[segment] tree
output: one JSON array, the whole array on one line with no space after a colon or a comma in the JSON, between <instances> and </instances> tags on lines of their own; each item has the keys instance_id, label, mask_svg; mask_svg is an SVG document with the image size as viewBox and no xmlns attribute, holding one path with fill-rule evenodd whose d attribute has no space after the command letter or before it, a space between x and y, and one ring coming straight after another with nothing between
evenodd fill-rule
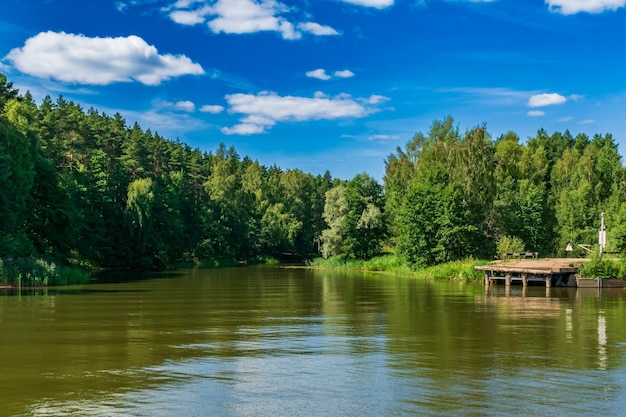
<instances>
[{"instance_id":1,"label":"tree","mask_svg":"<svg viewBox=\"0 0 626 417\"><path fill-rule=\"evenodd\" d=\"M321 239L322 243L322 254L326 259L330 256L335 256L343 253L344 219L348 211L348 207L345 195L346 188L343 184L339 184L326 192L326 200L325 202L323 216L328 226L322 233Z\"/></svg>"},{"instance_id":2,"label":"tree","mask_svg":"<svg viewBox=\"0 0 626 417\"><path fill-rule=\"evenodd\" d=\"M145 258L149 255L149 248L151 236L153 219L153 209L154 199L153 182L149 177L135 180L129 184L127 196L126 214L128 221L130 236L133 241L134 255L134 259L129 260L133 263L137 263L142 266L151 266L153 260Z\"/></svg>"},{"instance_id":3,"label":"tree","mask_svg":"<svg viewBox=\"0 0 626 417\"><path fill-rule=\"evenodd\" d=\"M480 242L477 238L480 231L472 222L472 216L465 206L462 201L462 191L450 181L449 175L441 165L421 167L417 177L412 181L397 217L397 252L405 258L410 265L422 267L475 255L480 250Z\"/></svg>"},{"instance_id":4,"label":"tree","mask_svg":"<svg viewBox=\"0 0 626 417\"><path fill-rule=\"evenodd\" d=\"M363 173L356 176L344 186L343 184L336 186L326 193L326 202L323 216L329 227L322 234L322 252L325 257L342 254L353 259L368 259L380 253L383 243L387 237L387 224L384 214L384 198L381 186L371 177Z\"/></svg>"}]
</instances>

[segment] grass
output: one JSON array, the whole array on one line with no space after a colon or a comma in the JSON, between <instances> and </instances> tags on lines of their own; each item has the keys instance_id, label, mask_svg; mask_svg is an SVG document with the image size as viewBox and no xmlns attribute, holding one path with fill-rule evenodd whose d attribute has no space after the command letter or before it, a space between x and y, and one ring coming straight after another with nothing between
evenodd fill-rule
<instances>
[{"instance_id":1,"label":"grass","mask_svg":"<svg viewBox=\"0 0 626 417\"><path fill-rule=\"evenodd\" d=\"M401 257L390 254L376 257L366 261L356 260L349 260L343 255L327 258L317 258L310 262L309 265L316 268L339 269L355 270L379 272L387 272L396 275L415 277L420 279L449 280L478 281L483 279L484 273L473 269L476 266L489 264L490 261L469 259L460 261L454 261L442 264L424 268L412 269L408 265Z\"/></svg>"},{"instance_id":2,"label":"grass","mask_svg":"<svg viewBox=\"0 0 626 417\"><path fill-rule=\"evenodd\" d=\"M591 258L591 260L583 264L580 270L580 276L588 278L595 278L597 277L605 279L613 278L626 279L626 259L612 258L605 255L601 255L594 253Z\"/></svg>"},{"instance_id":3,"label":"grass","mask_svg":"<svg viewBox=\"0 0 626 417\"><path fill-rule=\"evenodd\" d=\"M81 284L86 283L89 277L89 273L83 269L75 267L58 265L52 262L41 259L31 258L16 258L0 259L0 284L18 287L32 287L55 286Z\"/></svg>"}]
</instances>

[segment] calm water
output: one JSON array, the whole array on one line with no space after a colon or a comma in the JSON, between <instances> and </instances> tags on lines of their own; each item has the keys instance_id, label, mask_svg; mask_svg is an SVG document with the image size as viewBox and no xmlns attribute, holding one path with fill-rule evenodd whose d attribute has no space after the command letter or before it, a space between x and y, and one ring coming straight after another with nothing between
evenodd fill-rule
<instances>
[{"instance_id":1,"label":"calm water","mask_svg":"<svg viewBox=\"0 0 626 417\"><path fill-rule=\"evenodd\" d=\"M274 267L255 267L218 270L197 270L166 272L125 283L112 282L32 293L0 292L0 416L94 415L99 416L389 416L415 415L462 416L530 415L539 416L622 415L626 407L626 290L514 288L492 287L488 292L482 284L436 283L377 275L353 274Z\"/></svg>"}]
</instances>

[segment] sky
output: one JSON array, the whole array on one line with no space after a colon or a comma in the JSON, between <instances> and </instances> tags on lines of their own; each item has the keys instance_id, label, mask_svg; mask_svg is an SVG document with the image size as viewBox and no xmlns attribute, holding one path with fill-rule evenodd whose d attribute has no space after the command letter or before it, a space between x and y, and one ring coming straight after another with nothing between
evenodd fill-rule
<instances>
[{"instance_id":1,"label":"sky","mask_svg":"<svg viewBox=\"0 0 626 417\"><path fill-rule=\"evenodd\" d=\"M461 132L484 123L493 140L512 130L524 142L539 131L613 135L622 153L626 147L626 0L96 0L4 0L0 20L0 71L23 93L29 90L38 103L46 96L74 101L86 110L92 108L111 116L119 112L130 127L137 121L142 128L211 153L222 143L265 165L322 174L327 170L336 178L349 179L364 171L382 182L386 158L419 132L427 132L434 121L451 115Z\"/></svg>"}]
</instances>

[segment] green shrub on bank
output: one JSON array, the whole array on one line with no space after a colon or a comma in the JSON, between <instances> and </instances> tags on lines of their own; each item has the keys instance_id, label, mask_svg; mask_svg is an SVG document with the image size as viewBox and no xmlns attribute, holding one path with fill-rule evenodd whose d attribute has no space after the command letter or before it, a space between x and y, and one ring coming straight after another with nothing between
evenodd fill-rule
<instances>
[{"instance_id":1,"label":"green shrub on bank","mask_svg":"<svg viewBox=\"0 0 626 417\"><path fill-rule=\"evenodd\" d=\"M500 258L504 258L505 254L516 253L520 253L525 252L525 248L524 243L519 237L515 236L502 236L497 243L497 251Z\"/></svg>"},{"instance_id":2,"label":"green shrub on bank","mask_svg":"<svg viewBox=\"0 0 626 417\"><path fill-rule=\"evenodd\" d=\"M350 261L342 255L325 259L323 258L317 258L309 263L310 266L322 268L388 272L397 275L410 276L424 279L447 280L458 280L473 281L483 279L485 273L477 271L473 268L476 266L489 264L489 261L469 259L462 261L454 261L426 268L411 269L402 257L395 255L386 255L373 258L367 261Z\"/></svg>"},{"instance_id":3,"label":"green shrub on bank","mask_svg":"<svg viewBox=\"0 0 626 417\"><path fill-rule=\"evenodd\" d=\"M20 258L18 259L0 259L0 284L22 287L28 287L51 286L81 284L87 282L89 276L88 272L79 268L57 265L54 263L40 259L26 258Z\"/></svg>"},{"instance_id":4,"label":"green shrub on bank","mask_svg":"<svg viewBox=\"0 0 626 417\"><path fill-rule=\"evenodd\" d=\"M580 272L581 277L588 278L597 278L597 277L605 279L612 278L626 279L626 259L613 259L601 254L594 253L594 254L588 262L583 263Z\"/></svg>"},{"instance_id":5,"label":"green shrub on bank","mask_svg":"<svg viewBox=\"0 0 626 417\"><path fill-rule=\"evenodd\" d=\"M455 261L420 269L415 271L415 275L420 278L438 280L453 280L476 281L484 279L484 272L475 270L475 266L485 265L490 263L488 261L480 260L469 259L461 261Z\"/></svg>"}]
</instances>

